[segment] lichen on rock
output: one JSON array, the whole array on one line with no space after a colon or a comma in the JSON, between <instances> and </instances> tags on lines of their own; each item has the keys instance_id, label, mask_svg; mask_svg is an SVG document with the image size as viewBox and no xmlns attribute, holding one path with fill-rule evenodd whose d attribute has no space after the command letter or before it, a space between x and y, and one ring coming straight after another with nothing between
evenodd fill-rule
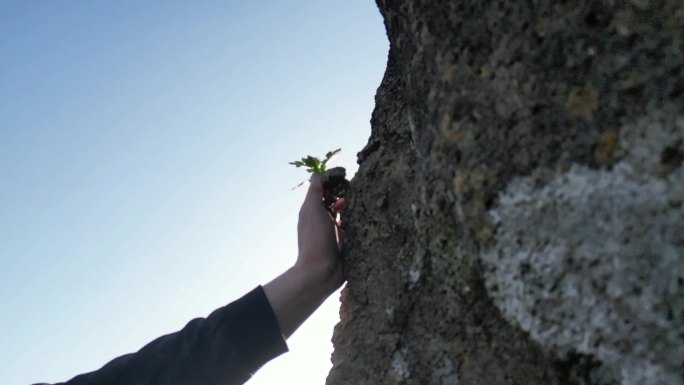
<instances>
[{"instance_id":1,"label":"lichen on rock","mask_svg":"<svg viewBox=\"0 0 684 385\"><path fill-rule=\"evenodd\" d=\"M497 207L491 211L498 225L495 245L481 254L487 268L485 276L489 293L506 318L530 333L531 337L560 356L573 352L592 354L612 366L624 384L641 384L678 383L671 378L684 364L684 346L681 340L684 330L684 206L669 199L668 192L684 187L684 170L680 169L664 179L637 173L627 163L619 163L611 170L592 170L579 165L537 187L536 176L522 178L511 183L501 195ZM632 370L635 364L654 369L638 373Z\"/></svg>"}]
</instances>

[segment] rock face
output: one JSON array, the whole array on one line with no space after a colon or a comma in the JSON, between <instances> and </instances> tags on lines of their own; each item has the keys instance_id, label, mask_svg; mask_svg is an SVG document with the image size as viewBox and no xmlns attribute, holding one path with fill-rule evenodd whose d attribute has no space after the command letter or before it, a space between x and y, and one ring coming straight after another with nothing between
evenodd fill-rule
<instances>
[{"instance_id":1,"label":"rock face","mask_svg":"<svg viewBox=\"0 0 684 385\"><path fill-rule=\"evenodd\" d=\"M348 283L342 294L341 321L334 332L333 368L328 378L328 385L394 384L601 384L684 384L684 49L684 3L680 0L646 1L510 1L378 0L391 44L387 69L377 93L369 143L359 155L360 168L351 185L345 217L347 238L344 260Z\"/></svg>"}]
</instances>

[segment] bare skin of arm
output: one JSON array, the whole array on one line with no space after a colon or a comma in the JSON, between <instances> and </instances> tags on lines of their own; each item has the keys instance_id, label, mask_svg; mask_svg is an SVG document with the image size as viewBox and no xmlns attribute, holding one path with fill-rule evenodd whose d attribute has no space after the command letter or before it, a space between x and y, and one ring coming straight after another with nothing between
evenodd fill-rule
<instances>
[{"instance_id":1,"label":"bare skin of arm","mask_svg":"<svg viewBox=\"0 0 684 385\"><path fill-rule=\"evenodd\" d=\"M343 234L332 215L328 212L322 203L323 191L320 175L312 174L309 190L299 213L298 234L298 257L293 267L263 286L266 295L275 314L283 335L287 338L323 303L326 298L340 287L344 281L339 253L343 242ZM342 207L345 200L340 199L334 208L337 213Z\"/></svg>"}]
</instances>

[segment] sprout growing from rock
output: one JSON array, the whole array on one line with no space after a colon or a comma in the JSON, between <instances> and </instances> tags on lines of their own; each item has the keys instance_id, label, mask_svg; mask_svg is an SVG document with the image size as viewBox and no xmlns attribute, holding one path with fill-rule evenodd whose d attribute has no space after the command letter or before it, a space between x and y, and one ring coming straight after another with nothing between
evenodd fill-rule
<instances>
[{"instance_id":1,"label":"sprout growing from rock","mask_svg":"<svg viewBox=\"0 0 684 385\"><path fill-rule=\"evenodd\" d=\"M336 201L344 196L349 185L349 181L346 180L346 173L345 169L341 167L337 167L330 169L326 168L329 160L339 153L342 149L337 149L327 153L323 159L309 155L299 161L290 162L289 164L299 167L306 167L306 171L310 173L317 173L321 175L321 180L324 190L324 195L322 199L323 203L334 216L335 214L332 208ZM293 190L303 185L304 182L301 183L294 187Z\"/></svg>"},{"instance_id":2,"label":"sprout growing from rock","mask_svg":"<svg viewBox=\"0 0 684 385\"><path fill-rule=\"evenodd\" d=\"M327 163L330 159L339 153L342 149L336 149L336 150L328 152L323 160L316 157L310 155L298 161L288 163L297 167L307 167L307 172L312 173L317 173L321 174L325 172ZM298 188L301 184L297 186Z\"/></svg>"}]
</instances>

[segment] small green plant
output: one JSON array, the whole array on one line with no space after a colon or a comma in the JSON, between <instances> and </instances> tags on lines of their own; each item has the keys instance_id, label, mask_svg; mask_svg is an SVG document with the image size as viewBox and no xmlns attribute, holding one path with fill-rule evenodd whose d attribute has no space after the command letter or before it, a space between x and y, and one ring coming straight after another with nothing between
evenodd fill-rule
<instances>
[{"instance_id":1,"label":"small green plant","mask_svg":"<svg viewBox=\"0 0 684 385\"><path fill-rule=\"evenodd\" d=\"M306 171L310 173L317 173L321 174L325 172L327 168L327 162L341 151L341 149L337 149L326 153L324 160L310 155L298 161L289 162L289 164L296 166L297 168L302 167L307 167ZM303 185L306 182L304 181L293 187L293 190Z\"/></svg>"},{"instance_id":2,"label":"small green plant","mask_svg":"<svg viewBox=\"0 0 684 385\"><path fill-rule=\"evenodd\" d=\"M319 158L310 155L298 161L288 163L297 167L307 167L307 172L312 173L322 173L326 171L326 166L328 161L342 150L338 149L328 152L323 160Z\"/></svg>"}]
</instances>

